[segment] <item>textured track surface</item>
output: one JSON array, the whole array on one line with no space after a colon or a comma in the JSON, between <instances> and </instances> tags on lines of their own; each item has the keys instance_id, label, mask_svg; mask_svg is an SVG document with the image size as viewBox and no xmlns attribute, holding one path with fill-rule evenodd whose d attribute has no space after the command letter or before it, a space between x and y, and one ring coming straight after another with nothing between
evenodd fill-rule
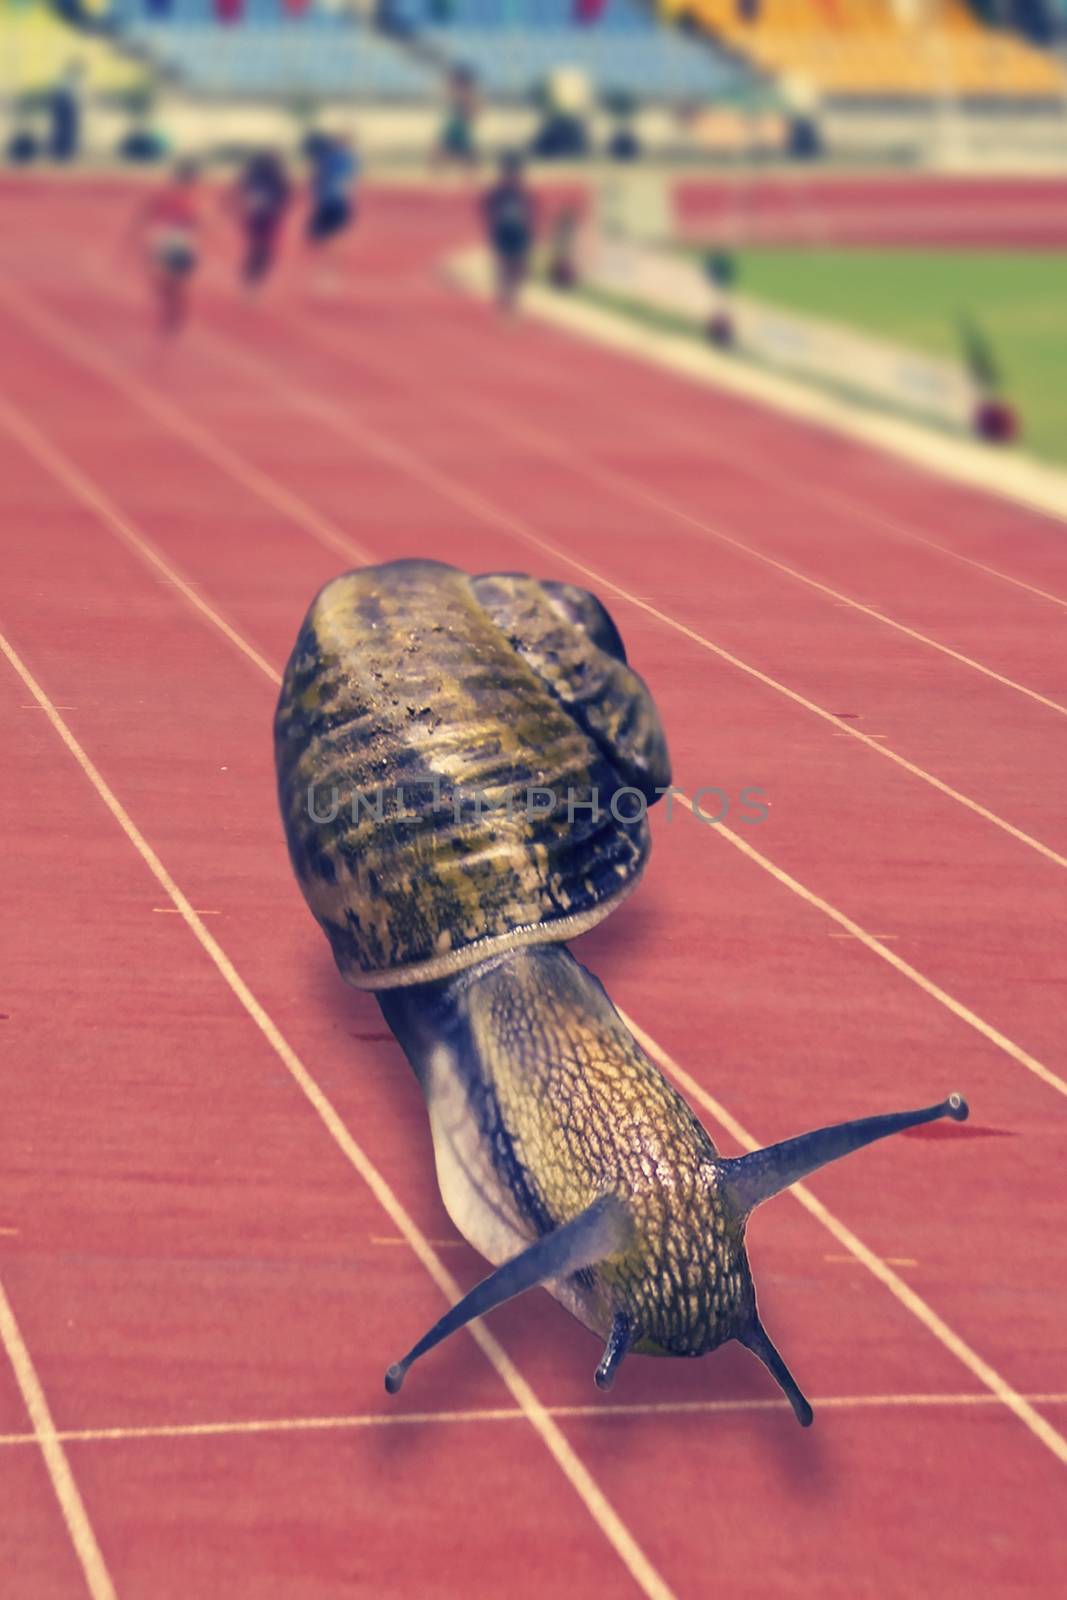
<instances>
[{"instance_id":1,"label":"textured track surface","mask_svg":"<svg viewBox=\"0 0 1067 1600\"><path fill-rule=\"evenodd\" d=\"M433 262L469 229L463 200L384 190L369 194L351 291L336 302L310 299L297 274L254 310L234 298L225 257L206 274L189 337L162 357L111 248L130 203L115 187L5 189L0 265L0 493L5 951L0 1002L6 1100L0 1126L0 1562L5 1600L117 1594L124 1600L637 1593L856 1596L1051 1593L1067 1558L1062 1167L1067 1118L1062 999L1066 878L1067 552L1063 527L756 408L530 326L507 327L439 285ZM419 1094L371 999L345 990L292 882L275 810L270 732L277 677L314 589L346 565L421 552L476 570L521 569L589 584L609 605L664 712L679 786L729 805L724 828L661 807L646 884L579 952L661 1054L724 1149L964 1090L973 1121L877 1146L759 1214L750 1241L765 1323L816 1405L816 1427L803 1434L755 1361L736 1347L694 1364L630 1360L610 1399L592 1389L596 1343L543 1295L503 1308L479 1334L442 1347L390 1402L381 1373L482 1269L442 1214ZM752 826L739 794L760 787L770 816Z\"/></svg>"}]
</instances>

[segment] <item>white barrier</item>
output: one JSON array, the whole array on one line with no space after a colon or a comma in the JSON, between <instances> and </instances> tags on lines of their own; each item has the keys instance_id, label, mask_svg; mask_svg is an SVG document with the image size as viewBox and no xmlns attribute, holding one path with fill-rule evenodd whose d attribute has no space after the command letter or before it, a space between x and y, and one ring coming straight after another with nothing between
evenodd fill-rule
<instances>
[{"instance_id":1,"label":"white barrier","mask_svg":"<svg viewBox=\"0 0 1067 1600\"><path fill-rule=\"evenodd\" d=\"M581 268L586 282L639 304L711 328L714 320L722 342L764 364L959 428L971 430L980 396L962 363L931 357L835 323L790 312L714 285L700 262L622 233L598 231L587 243Z\"/></svg>"}]
</instances>

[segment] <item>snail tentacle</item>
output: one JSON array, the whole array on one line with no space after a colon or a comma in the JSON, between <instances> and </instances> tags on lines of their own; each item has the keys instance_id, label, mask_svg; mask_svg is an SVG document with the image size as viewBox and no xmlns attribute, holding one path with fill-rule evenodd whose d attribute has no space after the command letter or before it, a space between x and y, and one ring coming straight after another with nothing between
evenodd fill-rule
<instances>
[{"instance_id":1,"label":"snail tentacle","mask_svg":"<svg viewBox=\"0 0 1067 1600\"><path fill-rule=\"evenodd\" d=\"M577 1216L538 1240L487 1277L458 1302L386 1373L385 1388L392 1395L399 1391L409 1366L453 1333L507 1301L528 1290L587 1268L626 1248L633 1229L624 1204L613 1195L603 1195Z\"/></svg>"},{"instance_id":2,"label":"snail tentacle","mask_svg":"<svg viewBox=\"0 0 1067 1600\"><path fill-rule=\"evenodd\" d=\"M624 1313L617 1311L603 1356L595 1372L595 1382L598 1388L605 1392L613 1387L618 1369L634 1341L631 1319Z\"/></svg>"},{"instance_id":3,"label":"snail tentacle","mask_svg":"<svg viewBox=\"0 0 1067 1600\"><path fill-rule=\"evenodd\" d=\"M801 1427L809 1427L814 1419L812 1407L800 1389L780 1354L766 1333L754 1309L751 1320L738 1335L739 1342L747 1348L763 1363L779 1385L789 1402Z\"/></svg>"},{"instance_id":4,"label":"snail tentacle","mask_svg":"<svg viewBox=\"0 0 1067 1600\"><path fill-rule=\"evenodd\" d=\"M887 1136L946 1117L956 1121L965 1121L969 1113L966 1102L959 1094L952 1094L944 1101L918 1110L878 1115L837 1124L801 1135L721 1163L722 1189L728 1201L738 1216L746 1216L759 1204L783 1191L818 1169Z\"/></svg>"}]
</instances>

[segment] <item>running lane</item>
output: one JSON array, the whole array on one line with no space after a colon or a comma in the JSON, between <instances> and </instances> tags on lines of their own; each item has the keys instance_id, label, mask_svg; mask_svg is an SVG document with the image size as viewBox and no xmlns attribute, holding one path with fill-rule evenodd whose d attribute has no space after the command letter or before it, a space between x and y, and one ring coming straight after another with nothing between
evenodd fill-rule
<instances>
[{"instance_id":1,"label":"running lane","mask_svg":"<svg viewBox=\"0 0 1067 1600\"><path fill-rule=\"evenodd\" d=\"M1038 1172L1052 1170L1054 1132L1035 1085L1006 1077L1003 1058L909 990L850 941L831 939L822 919L689 818L659 825L655 869L637 902L582 947L625 1005L762 1136L856 1108L857 1092L908 1099L931 1091L931 1068L965 1072L972 1097L1007 1123L996 1140L900 1141L820 1179L818 1189L877 1249L917 1261L906 1273L1020 1387L1055 1381L1057 1338L1042 1282L1057 1281ZM42 528L42 548L17 620L59 699L76 663L90 701L85 736L162 853L187 875L196 904L219 910L248 972L328 1079L350 1126L373 1130L374 1149L435 1205L427 1164L411 1163L422 1124L413 1091L391 1047L360 1039L359 1073L341 1022L352 1002L339 989L288 879L271 810L265 732L273 692L266 678L191 614L159 626L153 604L176 608L176 596L84 518L75 536L88 568L43 533L70 516L59 484L25 470L15 481L19 510ZM997 1554L1010 1527L1030 1551L1058 1547L1048 1485L1055 1466L1012 1417L988 1408L823 1412L817 1437L800 1435L781 1411L691 1419L611 1417L610 1402L597 1417L566 1424L681 1593L701 1593L708 1569L742 1586L753 1581L752 1548L760 1548L759 1582L783 1587L816 1570L826 1592L861 1593L875 1563L867 1529L886 1497L902 1508L877 1557L900 1575L901 1593L1008 1582ZM270 658L280 663L305 597L338 560L272 510L98 390L78 397L66 372L58 388L19 397L44 412L52 433L106 483ZM784 1350L814 1393L954 1392L970 1383L962 1368L856 1267L834 1260L835 1242L785 1199L753 1227L764 1306ZM317 498L335 495L346 529L384 555L429 532L446 554L481 565L529 563L529 547L442 510L420 485L357 454L249 385L220 385L205 416L229 440L264 449L264 462ZM588 1401L592 1343L547 1303L529 1302L494 1319L547 1398ZM707 671L644 613L623 620L638 665L648 672L675 726L705 737ZM764 1376L737 1351L692 1368L632 1362L617 1399L767 1394ZM218 799L210 779L235 753L243 794L257 795L246 839L195 827L187 797ZM198 1507L196 1471L219 1483L236 1459L232 1441L196 1444L176 1503ZM284 1560L274 1514L240 1541L231 1573L254 1559L257 1582ZM752 699L736 704L716 679L713 730L726 743L757 716ZM875 873L886 815L909 794L867 795L867 871ZM943 1529L967 1530L975 1502L997 1506L992 1538L946 1547ZM953 888L940 853L916 887L936 918ZM478 1361L464 1340L405 1401L427 1403L451 1369ZM427 414L393 392L388 423L424 442ZM350 1558L351 1531L329 1485L323 1494L338 1564ZM381 1059L385 1100L366 1103L368 1045ZM855 777L828 745L821 756L839 791ZM310 1479L331 1471L335 1457L300 1448ZM153 1495L167 1491L171 1446L149 1476ZM821 871L825 823L812 832L806 864ZM371 1331L376 1357L395 1352L395 1334ZM66 595L41 624L40 597L58 587ZM751 1514L774 1497L775 1532ZM769 723L762 748L776 747L787 728ZM293 354L315 384L329 371ZM219 1536L198 1575L224 1560ZM974 1291L976 1258L996 1262ZM90 596L110 597L103 628ZM678 758L693 762L702 746L692 738ZM163 1374L153 1400L174 1397ZM182 774L176 793L159 775ZM271 1364L258 1354L250 1381ZM370 498L351 494L353 472ZM385 508L388 542L375 532ZM288 937L278 905L290 905Z\"/></svg>"},{"instance_id":2,"label":"running lane","mask_svg":"<svg viewBox=\"0 0 1067 1600\"><path fill-rule=\"evenodd\" d=\"M789 902L785 931L781 926L782 889L714 845L712 831L701 828L694 843L695 822L681 815L664 829L655 880L669 896L664 922L650 937L632 914L614 936L638 952L637 976L650 985L649 1009L637 1014L654 1018L677 983L683 997L688 986L687 969L672 958L680 948L688 948L711 972L721 962L722 979L717 987L731 1027L740 983L745 986L744 1009L736 1012L743 1050L766 1052L762 1089L774 1108L756 1124L765 1132L786 1133L812 1117L810 1091L799 1076L798 1046L791 1019L810 1014L817 995L825 1015L810 1048L820 1087L820 1115L825 1115L823 1089L834 1095L833 1114L844 1116L858 1109L852 1089L856 1061L863 1061L871 1086L882 1091L881 1105L902 1099L903 1060L919 1063L913 1095L920 1100L947 1088L921 1063L941 1059L950 1063L954 1082L961 1070L994 1128L1010 1131L1022 1105L1033 1106L1034 1134L1054 1141L1056 1128L1045 1121L1045 1090L1019 1090L1014 1078L1021 1070L979 1041L978 1060L989 1058L990 1089L973 1064L975 1040L957 1021L922 998L898 1018L895 1009L901 981L889 971L871 970L871 958L810 910ZM975 821L961 844L953 811L951 825L931 834L941 848L935 859L942 880L954 871L960 883L955 895L916 897L910 884L895 886L898 915L906 913L916 931L906 944L898 925L866 921L912 959L938 964L946 938L972 990L964 990L988 1009L989 985L997 981L1012 1003L1012 1036L1020 1002L1019 986L1002 968L997 947L990 948L977 981L971 931L973 898L967 899L973 866L966 853L971 837L988 849L987 837L1008 852L1000 872L1004 888L996 907L999 916L1015 915L1020 939L1034 938L1030 907L1018 905L1016 847ZM864 888L887 877L869 857L869 818L878 818L883 842L897 812L903 817L899 850L914 849L911 837L921 816L906 785L886 796L877 774L868 793L848 798ZM661 697L666 693L669 726L695 742L677 749L679 774L697 770L702 751L703 693L692 694L688 666L673 653L651 674ZM233 521L233 537L219 544L211 524L189 517L194 550L210 545L216 569L209 591L229 610L242 604L239 588L248 586L249 559L239 531L247 522ZM1003 1195L1030 1181L1027 1147L1017 1150L1018 1172L1007 1156L1002 1187L975 1183L958 1204L969 1206L982 1226L1003 1227ZM1011 1258L1035 1276L1060 1266L1062 1255L1053 1230L1049 1225L1031 1233ZM277 582L279 597L301 592L299 577L290 578L280 550L265 545L266 527L257 534L256 583ZM517 565L522 555L497 541L471 549L458 533L443 552L476 566ZM832 803L842 804L840 774L831 788L800 822L806 825L808 847L820 845ZM739 705L729 744L743 747L746 737L762 749L751 703ZM280 600L273 608L275 660L282 662L293 625ZM417 526L423 499L417 485L391 484ZM683 1060L692 1059L691 1045L671 1032L689 1008L668 1015L666 1041ZM202 506L208 493L188 468L177 474L194 508ZM143 507L152 527L164 526L176 509L169 491L165 502ZM1035 1014L1048 1013L1049 993L1037 978L1022 993L1032 997ZM782 740L799 765L806 752L802 741L783 724ZM734 794L752 778L741 765L725 775L725 786ZM885 1217L876 1206L869 1226L876 1230L902 1226L898 1217ZM706 865L706 887L701 892L693 876L694 849ZM307 593L334 567L332 563L309 570ZM715 706L716 725L721 729L730 713L721 692ZM999 1334L1008 1353L1015 1359L1011 1323ZM675 715L668 686L673 676L681 678ZM772 787L775 830L784 810ZM1035 939L1034 960L1055 960ZM265 648L259 621L251 619L252 636ZM781 1012L768 1004L768 993L783 996ZM848 908L855 909L855 884L849 883ZM374 517L377 509L360 503L359 514ZM766 921L751 910L766 901ZM1054 885L1047 889L1049 907L1057 904ZM803 951L803 966L797 971L796 943ZM720 908L731 908L725 932ZM170 482L177 467L172 462L168 476L155 481ZM323 441L316 435L315 446L321 463ZM727 1059L728 1083L738 1075ZM1045 1300L1051 1329L1055 1308ZM126 422L112 419L123 438ZM709 1086L715 1088L716 1070L713 1062ZM756 767L758 781L763 781L766 767ZM868 982L874 988L869 1004L865 999ZM842 994L850 996L847 1012L842 1008ZM1042 1338L1038 1354L1052 1345ZM404 542L393 553L411 550Z\"/></svg>"},{"instance_id":3,"label":"running lane","mask_svg":"<svg viewBox=\"0 0 1067 1600\"><path fill-rule=\"evenodd\" d=\"M369 1407L399 1334L435 1315L431 1286L409 1285L407 1257L359 1238L358 1198L342 1181L339 1214L321 1216L321 1135L271 1061L224 1029L230 999L201 991L179 956L146 945L141 902L128 980L142 995L135 1040L118 1040L100 1093L101 1154L59 1163L70 1175L56 1221L75 1262L45 1263L16 1287L65 1424L94 1427L129 1420L202 1420L279 1415L283 1402L310 1415L337 1412L337 1391ZM291 886L273 815L266 727L274 691L121 547L76 519L43 531L8 602L11 631L58 700L77 671L79 699L67 716L197 907L219 913L219 936L252 985L428 1229L441 1227L417 1096L393 1047L349 1036L374 1031L364 1003L343 993ZM602 1418L566 1419L566 1431L627 1505L626 1516L680 1594L701 1594L709 1561L740 1584L760 1540L760 1582L785 1584L801 1547L835 1593L861 1590L872 1557L863 1525L891 1482L908 1484L889 1546L903 1586L971 1584L990 1557L979 1539L962 1556L934 1536L985 1493L1046 1558L1057 1534L1045 1488L1052 1463L1020 1426L993 1408L826 1408L818 1435L801 1435L783 1407L699 1418L612 1416L605 1400ZM329 1591L396 1558L367 1535L396 1528L368 1487L394 1489L395 1450L371 1441L193 1439L76 1445L74 1456L113 1562L135 1592L210 1592L209 1583L246 1581L256 1593ZM828 1237L785 1201L758 1230L757 1261L766 1312L815 1395L958 1394L960 1367L887 1298L874 1314L853 1270L828 1260ZM593 1342L543 1297L505 1309L494 1323L543 1396L555 1404L589 1403ZM741 1351L699 1364L632 1363L623 1394L652 1401L767 1395L766 1377ZM485 1404L485 1371L466 1341L457 1341L405 1391L404 1404ZM470 1483L488 1474L508 1492L491 1439L483 1462L466 1431L446 1455L405 1442L404 1470L449 1472L469 1503ZM554 1561L586 1555L571 1568L579 1587L602 1583L602 1555L580 1531L567 1539L554 1501L538 1513ZM88 834L113 897L102 926L130 921L129 895L101 827ZM939 1158L942 1193L949 1182L945 1151L902 1141L895 1160L906 1189ZM190 1216L169 1178L172 1144L190 1145L201 1194ZM923 1275L940 1292L953 1267L944 1240L922 1238ZM192 1028L191 1013L202 1018L177 1091L161 1095L171 1052ZM129 1189L102 1207L97 1184L116 1178L94 1164L114 1148ZM86 803L60 750L72 812L58 821L84 840ZM417 1590L427 1544L411 1540L396 1588ZM503 1502L495 1520L503 1545L535 1537ZM162 1049L143 1013L157 995L170 1009ZM485 1553L457 1505L439 1526L467 1533L467 1548ZM777 1506L773 1539L751 1513L772 1495ZM278 1095L275 1127L264 1136L256 1107ZM104 1036L83 1064L97 1079L109 1042ZM850 1216L863 1181L856 1167L841 1200ZM21 491L30 505L47 487L27 472ZM159 1545L157 1508L166 1496L171 1534ZM374 1250L385 1251L383 1272L402 1275L393 1285L376 1281ZM85 1113L84 1078L60 1098ZM242 1201L235 1216L227 1199L234 1164ZM92 970L76 986L90 997L105 981ZM41 589L51 592L47 633L39 624ZM615 964L607 929L599 950L608 973ZM319 1199L309 1215L299 1201L307 1184ZM99 937L102 966L123 965ZM255 1171L276 1150L277 1178ZM79 1115L60 1149L85 1136ZM38 887L46 901L59 898L48 877ZM297 1219L314 1235L301 1249ZM724 1450L732 1471L715 1478Z\"/></svg>"},{"instance_id":4,"label":"running lane","mask_svg":"<svg viewBox=\"0 0 1067 1600\"><path fill-rule=\"evenodd\" d=\"M774 680L734 682L737 669L674 628L660 644L671 662L710 664L715 703L685 725L692 757L678 761L679 779L691 792L704 782L738 788L772 781L778 862L802 877L813 830L839 823L820 881L829 898L898 938L924 936L915 920L931 913L914 889L946 851L955 881L941 898L943 920L927 930L922 953L946 988L977 1007L1007 986L1012 1010L992 1008L994 1024L1018 1027L1020 1002L1028 1012L1020 1044L1039 1053L1058 1048L1059 1036L1047 1002L1054 953L1035 930L1040 917L1060 919L1064 903L1057 867L996 823L1021 830L1037 844L1067 850L1056 778L1063 751L1059 714L864 618L819 596L801 606L794 585L740 557L664 528L655 549L678 553L646 574L648 520L633 508L605 534L595 492L584 484L584 501L564 475L537 473L515 444L483 460L470 445L470 429L399 420L401 397L388 390L372 437L400 445L401 466L366 444L366 429L345 432L346 401L330 400L328 416L349 464L360 463L359 493L330 462L319 414L293 413L285 401L298 385L276 391L286 422L269 423L263 385L237 400L234 373L209 385L201 354L188 373L188 406L209 428L266 469L284 468L285 479L344 529L357 521L363 535L352 550L367 549L369 528L378 553L410 553L409 518L420 517L420 548L451 549L468 565L519 564L554 560L530 538L511 538L517 503L522 527L534 536L546 529L565 571L569 561L622 583L627 591ZM483 496L472 510L453 494L428 497L420 481L404 482L403 454L442 463L442 433L456 442L443 466L452 482ZM1015 615L1005 629L1016 640L1032 640L1043 669L1058 651L1058 613L1050 623ZM994 816L991 822L937 790L920 795L923 777L889 763L877 748L879 741ZM876 814L886 856L901 864L897 874L871 873L867 829ZM153 485L162 465L126 492L124 503L158 521ZM987 935L981 972L974 974L973 908L977 894L985 899ZM245 584L261 581L265 563L249 574L242 554L234 554L234 574ZM306 383L323 384L330 368L313 350ZM489 505L501 508L503 520L484 515L485 479L491 473ZM174 449L152 439L145 466ZM989 853L991 871L975 886L975 862ZM724 775L718 749L729 748L734 770ZM807 707L781 695L781 686L805 697ZM119 451L125 451L124 424L114 423ZM975 576L983 600L988 609L987 579ZM208 546L216 543L206 522L199 535ZM849 735L851 727L869 737L867 747Z\"/></svg>"},{"instance_id":5,"label":"running lane","mask_svg":"<svg viewBox=\"0 0 1067 1600\"><path fill-rule=\"evenodd\" d=\"M637 1588L483 1359L464 1343L442 1353L436 1389L391 1403L382 1391L383 1368L442 1307L440 1295L315 1116L6 661L1 713L11 779L2 794L4 836L19 841L5 875L21 938L5 987L18 1041L0 1136L4 1192L4 1278L62 1430L119 1429L124 1438L70 1442L71 1459L121 1596L326 1595L388 1576L394 1593L431 1593L438 1561L467 1593L482 1586L530 1595L574 1580L590 1591L608 1572L625 1593ZM229 694L230 646L191 621L173 594L34 473L5 457L6 480L37 535L6 568L4 630L153 845L160 845L209 930L230 946L229 924L239 920L258 945L256 978L286 1032L310 985L323 993L298 1041L319 1075L357 1137L372 1131L375 1162L394 1179L426 1236L453 1236L437 1200L423 1115L372 1003L336 991L299 916L277 937L278 892L299 907L283 866L269 772L270 685L248 681L245 694ZM0 1442L0 1470L12 1505L28 1504L18 1560L33 1600L78 1593L32 1450ZM269 1424L364 1414L367 1426L274 1434ZM475 1420L389 1426L398 1413L473 1413ZM482 1272L471 1251L449 1247L448 1262L468 1285ZM541 1527L553 1527L515 1586L513 1542L534 1548ZM26 1422L1 1386L3 1433L25 1433ZM469 1537L471 1482L489 1527ZM171 1438L129 1436L144 1428L187 1430ZM249 1421L268 1424L264 1434L233 1431ZM420 1537L397 1539L398 1528L418 1523ZM504 1469L496 1429L508 1428ZM504 1408L507 1423L476 1418Z\"/></svg>"}]
</instances>

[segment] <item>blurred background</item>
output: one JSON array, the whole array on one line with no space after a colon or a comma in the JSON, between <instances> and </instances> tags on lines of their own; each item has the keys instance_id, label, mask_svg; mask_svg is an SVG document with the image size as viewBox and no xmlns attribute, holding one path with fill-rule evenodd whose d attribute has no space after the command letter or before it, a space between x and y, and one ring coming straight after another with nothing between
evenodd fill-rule
<instances>
[{"instance_id":1,"label":"blurred background","mask_svg":"<svg viewBox=\"0 0 1067 1600\"><path fill-rule=\"evenodd\" d=\"M1067 453L1067 409L1061 397L1065 356L1063 175L1067 173L1067 0L0 0L0 148L12 174L116 169L148 174L191 154L221 177L264 147L298 164L324 126L357 134L365 178L479 187L502 150L522 150L542 179L566 172L582 186L575 210L542 246L541 270L565 288L650 324L709 340L738 360L789 367L795 378L957 431L962 427L1057 462ZM888 370L902 356L919 361L908 378Z\"/></svg>"},{"instance_id":2,"label":"blurred background","mask_svg":"<svg viewBox=\"0 0 1067 1600\"><path fill-rule=\"evenodd\" d=\"M112 151L116 117L155 110L163 138L185 139L199 114L206 132L253 136L331 105L359 106L367 145L394 160L417 160L426 148L441 101L455 98L459 82L477 83L487 138L538 140L538 154L564 159L606 154L697 160L762 151L802 157L924 159L933 147L983 146L992 160L1024 151L1035 157L1067 154L1064 119L1067 0L3 0L3 90L8 126L29 122L75 58L81 63L91 116L85 144L97 154ZM544 127L551 111L566 113L568 126Z\"/></svg>"}]
</instances>

